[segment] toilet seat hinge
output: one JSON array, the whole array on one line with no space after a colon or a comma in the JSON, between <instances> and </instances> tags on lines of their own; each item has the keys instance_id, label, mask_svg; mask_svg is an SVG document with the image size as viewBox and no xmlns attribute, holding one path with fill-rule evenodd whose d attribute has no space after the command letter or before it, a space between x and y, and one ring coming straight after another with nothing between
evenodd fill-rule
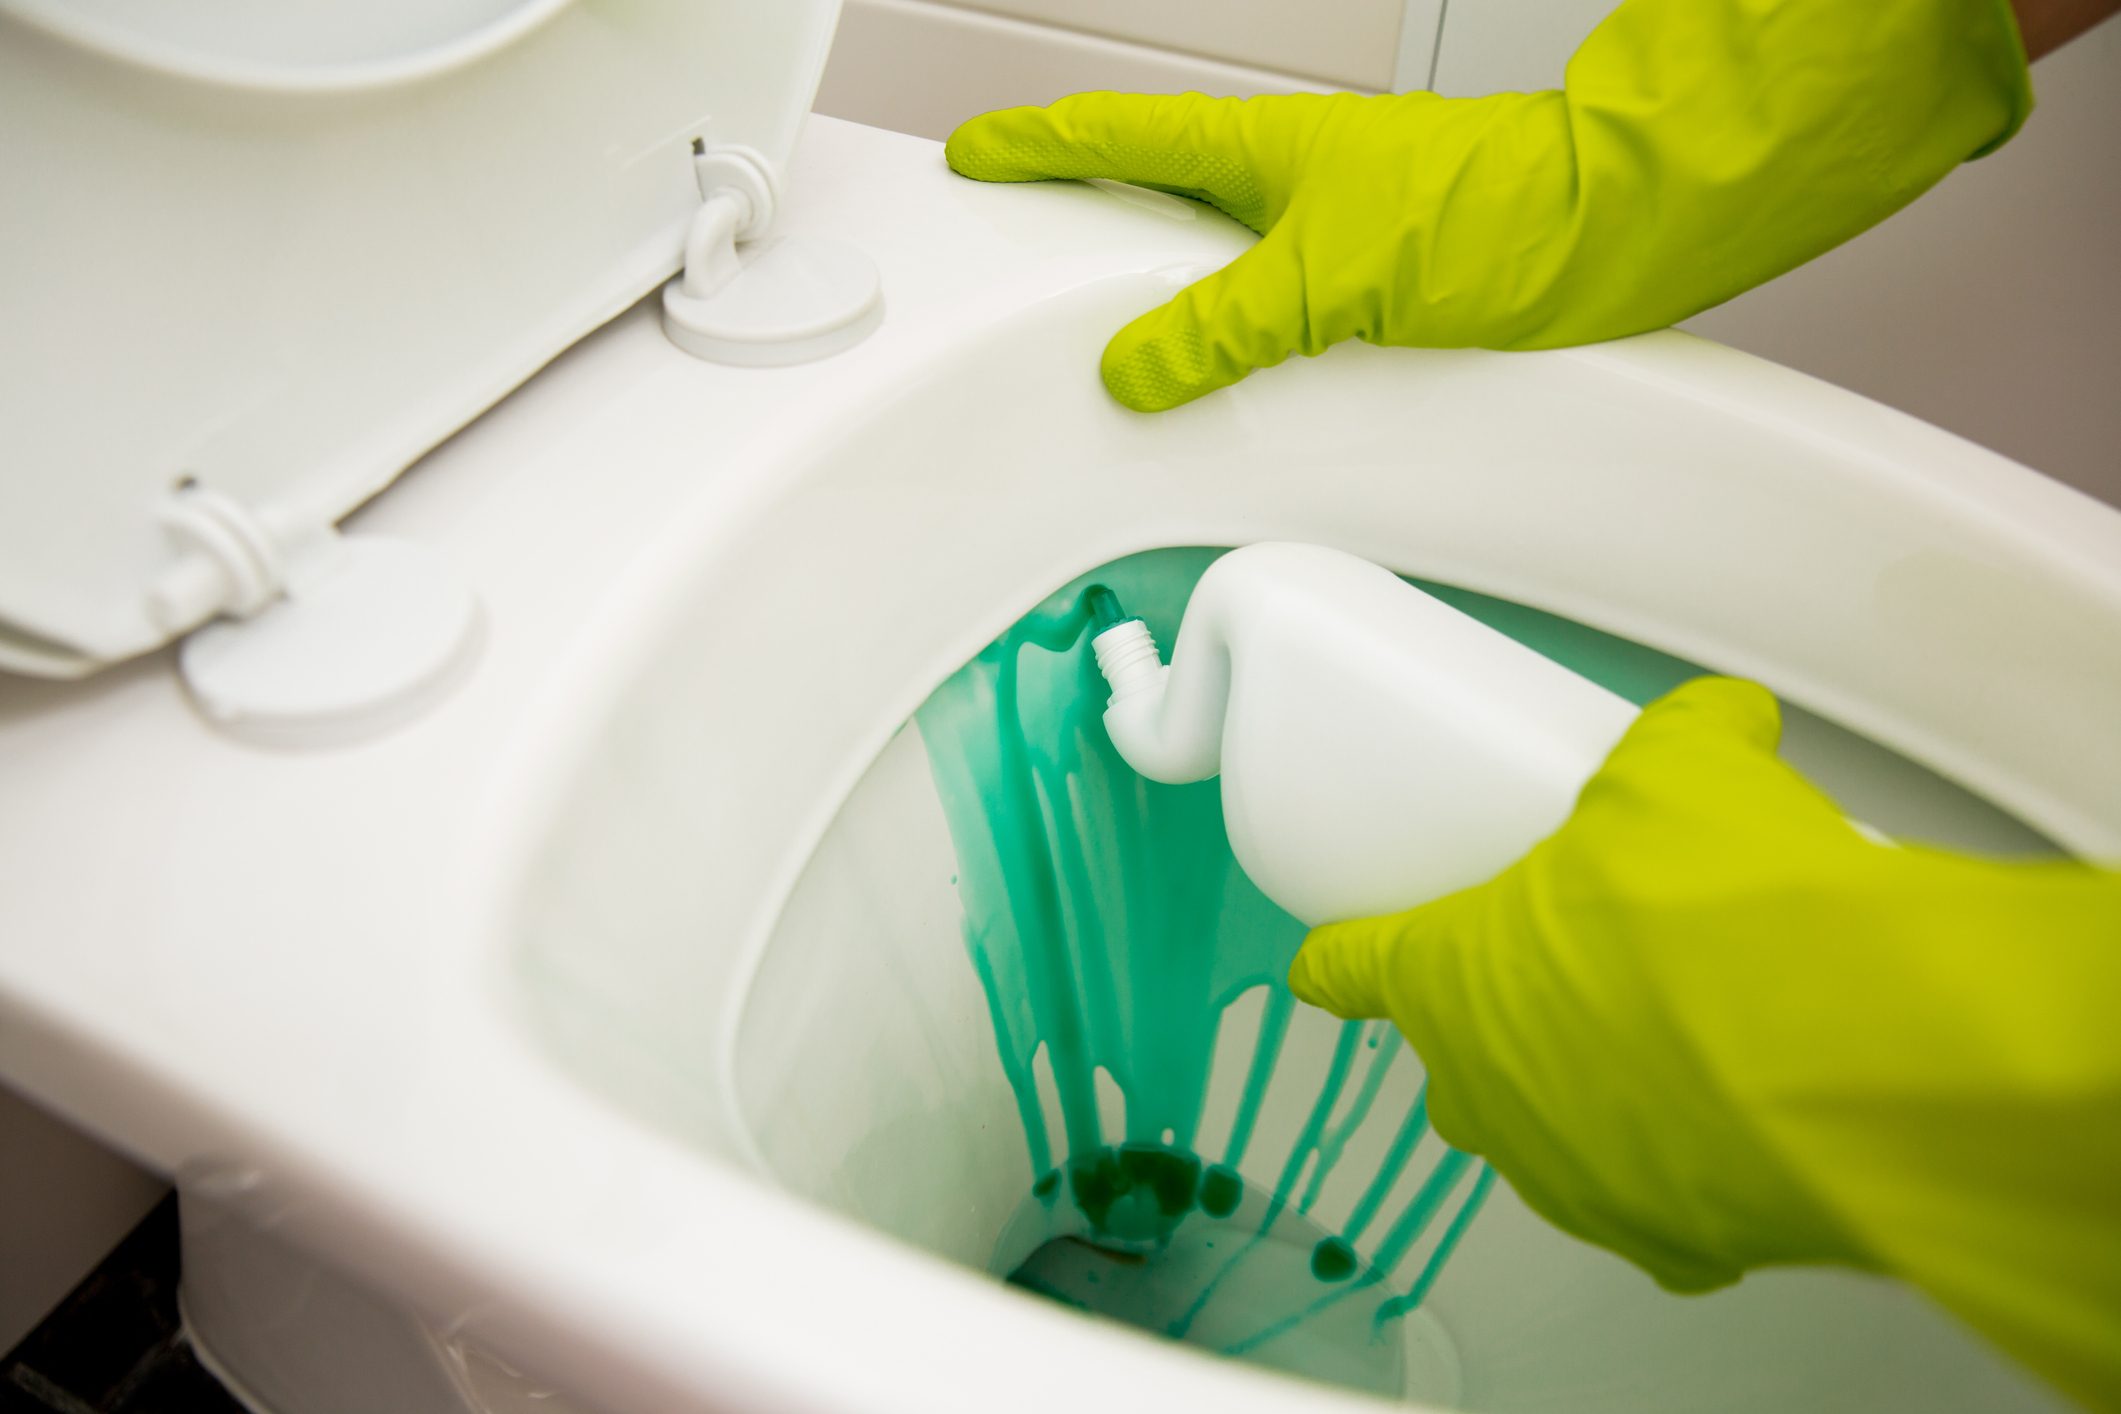
<instances>
[{"instance_id":1,"label":"toilet seat hinge","mask_svg":"<svg viewBox=\"0 0 2121 1414\"><path fill-rule=\"evenodd\" d=\"M183 552L149 591L148 612L171 635L188 632L178 653L178 669L195 704L214 725L239 736L280 746L328 745L373 735L416 717L459 682L478 642L477 598L443 558L422 545L378 535L344 535L330 523L303 525L187 479L157 513Z\"/></svg>"},{"instance_id":2,"label":"toilet seat hinge","mask_svg":"<svg viewBox=\"0 0 2121 1414\"><path fill-rule=\"evenodd\" d=\"M285 592L288 574L288 536L264 516L228 495L186 477L156 514L185 552L150 590L148 609L153 620L167 632L179 633L219 614L247 620Z\"/></svg>"},{"instance_id":3,"label":"toilet seat hinge","mask_svg":"<svg viewBox=\"0 0 2121 1414\"><path fill-rule=\"evenodd\" d=\"M695 180L703 203L687 231L681 288L690 297L703 300L728 284L742 269L736 250L737 242L757 240L769 230L778 212L777 183L773 166L755 150L734 144L709 148L702 139L693 140L693 165Z\"/></svg>"},{"instance_id":4,"label":"toilet seat hinge","mask_svg":"<svg viewBox=\"0 0 2121 1414\"><path fill-rule=\"evenodd\" d=\"M875 266L860 250L841 242L798 237L764 240L778 213L778 180L774 166L753 149L734 145L711 147L699 138L693 142L693 172L703 202L686 231L681 274L663 287L664 328L673 344L705 361L746 366L782 366L823 358L859 343L882 322L881 284Z\"/></svg>"}]
</instances>

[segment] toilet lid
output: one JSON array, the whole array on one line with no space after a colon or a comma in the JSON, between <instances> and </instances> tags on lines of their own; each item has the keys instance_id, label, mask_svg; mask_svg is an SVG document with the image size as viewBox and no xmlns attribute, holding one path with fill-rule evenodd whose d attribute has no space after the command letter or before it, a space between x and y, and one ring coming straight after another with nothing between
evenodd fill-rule
<instances>
[{"instance_id":1,"label":"toilet lid","mask_svg":"<svg viewBox=\"0 0 2121 1414\"><path fill-rule=\"evenodd\" d=\"M0 232L0 668L69 677L147 650L197 625L201 553L170 509L179 486L203 487L267 538L287 543L335 522L554 356L674 272L698 194L694 145L746 147L776 173L791 153L830 44L839 0L632 0L620 8L553 0L444 0L289 7L252 0L173 0L147 7L104 0L0 0L0 181L26 199Z\"/></svg>"}]
</instances>

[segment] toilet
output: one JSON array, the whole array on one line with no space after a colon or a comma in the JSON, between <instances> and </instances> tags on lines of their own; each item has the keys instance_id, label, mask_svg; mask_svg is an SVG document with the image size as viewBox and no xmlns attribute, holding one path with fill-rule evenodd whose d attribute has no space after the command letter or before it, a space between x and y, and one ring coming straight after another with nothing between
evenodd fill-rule
<instances>
[{"instance_id":1,"label":"toilet","mask_svg":"<svg viewBox=\"0 0 2121 1414\"><path fill-rule=\"evenodd\" d=\"M1005 1286L1026 1245L1011 1225L1039 1177L962 926L956 852L921 711L985 647L1072 584L1123 574L1178 603L1215 552L1271 538L1336 546L1456 595L1471 612L1625 694L1693 665L1762 679L1788 704L1787 756L1886 832L1998 853L2121 858L2121 513L1863 398L1678 332L1537 355L1337 348L1154 418L1112 404L1095 373L1105 337L1252 239L1208 210L1130 187L963 182L930 142L804 114L832 32L834 0L380 4L315 32L283 32L232 0L144 9L76 0L0 0L0 165L41 199L8 227L0 561L0 1077L175 1181L182 1198L185 1322L203 1361L260 1414L1081 1409L1356 1410L1380 1392L1414 1407L1492 1410L2049 1410L2067 1406L1911 1291L1848 1272L1781 1271L1687 1300L1543 1224L1495 1182L1368 1383L1205 1352ZM1378 1034L1299 1013L1239 1169L1263 1189L1293 1152L1337 1047L1378 1047L1375 1116L1412 1111L1419 1061ZM1221 1155L1266 1001L1249 992L1224 1011L1197 1148ZM1362 1122L1312 1211L1340 1225L1384 1141ZM1388 1280L1412 1282L1477 1181L1468 1166L1436 1228ZM1406 1182L1450 1161L1426 1138Z\"/></svg>"}]
</instances>

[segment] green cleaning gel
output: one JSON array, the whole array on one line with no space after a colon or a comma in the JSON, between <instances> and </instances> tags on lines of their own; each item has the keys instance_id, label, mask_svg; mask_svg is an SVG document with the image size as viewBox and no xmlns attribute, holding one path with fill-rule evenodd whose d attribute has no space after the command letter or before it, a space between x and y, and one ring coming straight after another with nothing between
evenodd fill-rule
<instances>
[{"instance_id":1,"label":"green cleaning gel","mask_svg":"<svg viewBox=\"0 0 2121 1414\"><path fill-rule=\"evenodd\" d=\"M1054 594L944 683L916 715L956 854L965 947L984 994L1002 1070L1012 1088L1033 1180L996 1246L995 1269L1019 1288L1240 1358L1385 1394L1445 1394L1415 1313L1494 1182L1486 1166L1441 1144L1428 1125L1418 1062L1386 1023L1343 1023L1296 1005L1282 981L1306 928L1237 867L1217 784L1149 781L1122 757L1105 725L1106 684L1091 642L1120 628L1172 635L1218 552L1167 549L1113 563Z\"/></svg>"}]
</instances>

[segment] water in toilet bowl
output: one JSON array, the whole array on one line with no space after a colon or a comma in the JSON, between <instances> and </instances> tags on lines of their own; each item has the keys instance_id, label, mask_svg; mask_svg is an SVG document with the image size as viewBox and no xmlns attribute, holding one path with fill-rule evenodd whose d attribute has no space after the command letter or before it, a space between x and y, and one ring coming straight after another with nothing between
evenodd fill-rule
<instances>
[{"instance_id":1,"label":"water in toilet bowl","mask_svg":"<svg viewBox=\"0 0 2121 1414\"><path fill-rule=\"evenodd\" d=\"M1087 1237L1065 1237L1042 1244L1008 1277L1009 1283L1073 1308L1126 1322L1144 1330L1167 1333L1177 1324L1186 1343L1295 1374L1328 1379L1366 1392L1445 1405L1455 1402L1462 1389L1456 1352L1445 1329L1422 1312L1380 1323L1375 1286L1383 1277L1325 1229L1289 1208L1272 1220L1264 1214L1271 1195L1250 1189L1237 1211L1222 1219L1200 1213L1175 1229L1165 1245L1149 1253L1114 1248ZM1479 1206L1460 1206L1468 1218ZM1336 1254L1330 1267L1319 1254Z\"/></svg>"}]
</instances>

